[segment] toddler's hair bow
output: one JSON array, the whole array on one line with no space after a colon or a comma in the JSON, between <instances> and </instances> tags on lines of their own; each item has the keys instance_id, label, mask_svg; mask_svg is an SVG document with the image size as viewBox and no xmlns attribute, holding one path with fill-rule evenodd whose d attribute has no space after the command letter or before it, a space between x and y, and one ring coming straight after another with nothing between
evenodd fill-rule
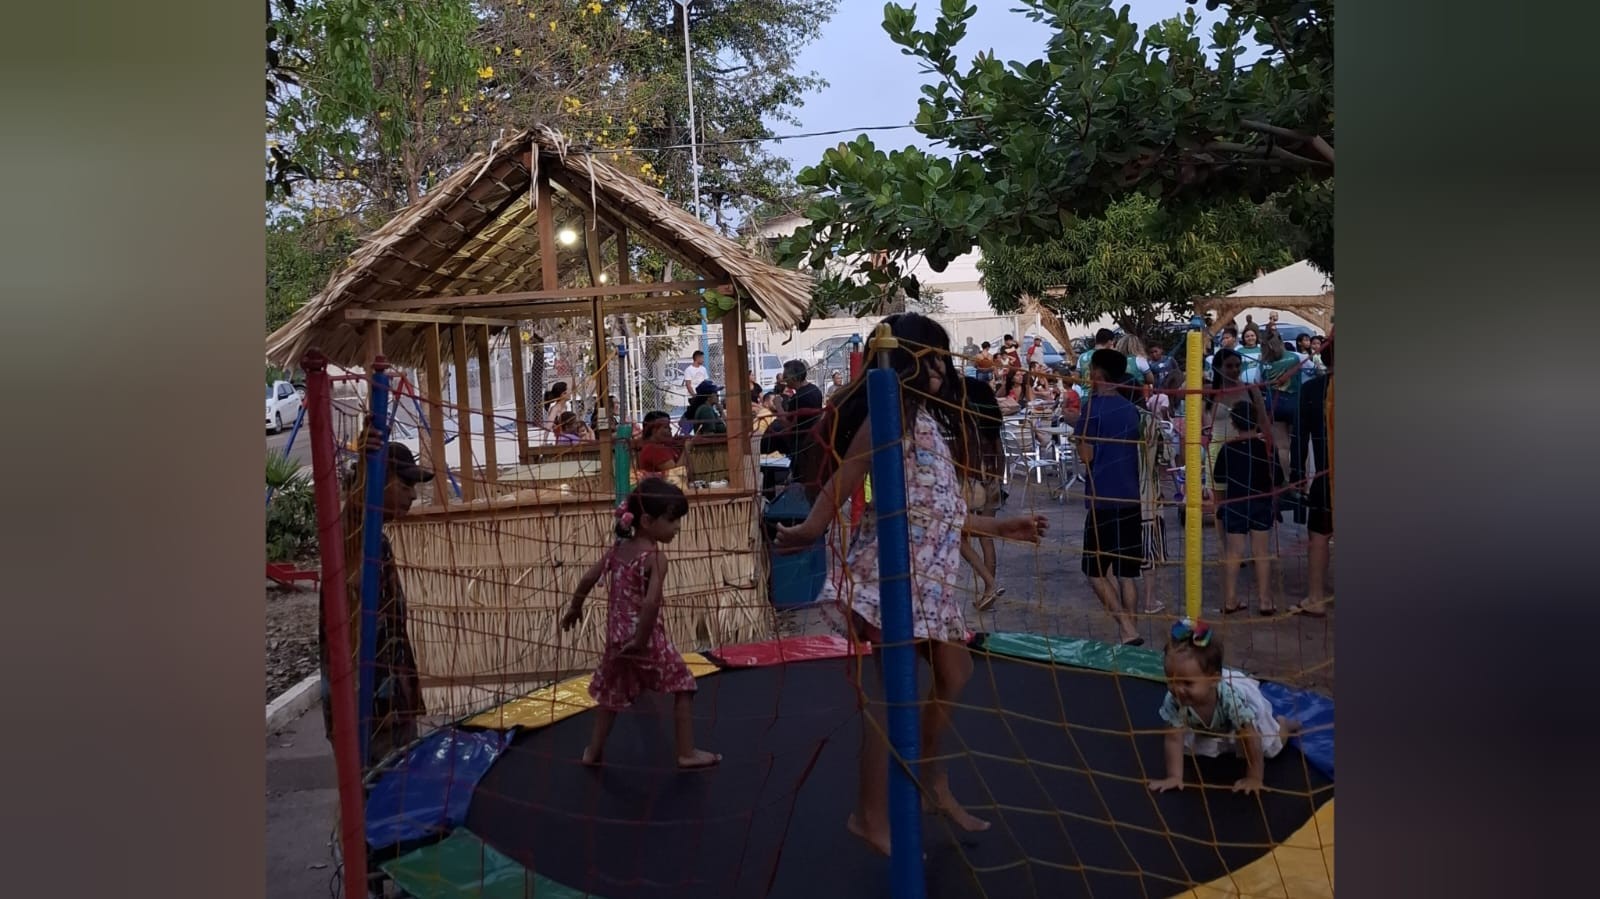
<instances>
[{"instance_id":1,"label":"toddler's hair bow","mask_svg":"<svg viewBox=\"0 0 1600 899\"><path fill-rule=\"evenodd\" d=\"M1184 618L1174 623L1171 630L1171 640L1176 643L1187 641L1198 647L1204 647L1209 644L1212 634L1210 626L1205 622Z\"/></svg>"},{"instance_id":2,"label":"toddler's hair bow","mask_svg":"<svg viewBox=\"0 0 1600 899\"><path fill-rule=\"evenodd\" d=\"M631 528L634 518L633 514L627 508L626 501L617 507L614 513L619 520L622 526L626 528Z\"/></svg>"}]
</instances>

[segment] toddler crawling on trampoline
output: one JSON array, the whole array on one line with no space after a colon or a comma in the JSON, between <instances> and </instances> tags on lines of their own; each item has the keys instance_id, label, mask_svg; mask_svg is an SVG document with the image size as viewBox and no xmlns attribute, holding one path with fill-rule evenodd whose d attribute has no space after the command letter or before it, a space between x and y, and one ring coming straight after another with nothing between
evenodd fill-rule
<instances>
[{"instance_id":1,"label":"toddler crawling on trampoline","mask_svg":"<svg viewBox=\"0 0 1600 899\"><path fill-rule=\"evenodd\" d=\"M1165 739L1166 778L1150 781L1150 790L1157 792L1183 788L1184 749L1213 758L1227 751L1242 755L1247 762L1247 775L1234 784L1233 791L1254 793L1261 789L1265 758L1275 757L1299 727L1298 723L1274 714L1257 681L1238 672L1224 671L1222 645L1207 623L1183 619L1174 624L1164 653L1166 677L1169 689L1159 714L1172 727Z\"/></svg>"}]
</instances>

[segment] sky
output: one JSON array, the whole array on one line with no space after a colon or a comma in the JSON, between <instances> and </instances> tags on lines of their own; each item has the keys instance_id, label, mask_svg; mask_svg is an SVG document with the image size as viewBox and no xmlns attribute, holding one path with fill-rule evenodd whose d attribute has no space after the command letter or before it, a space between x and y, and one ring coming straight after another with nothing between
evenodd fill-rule
<instances>
[{"instance_id":1,"label":"sky","mask_svg":"<svg viewBox=\"0 0 1600 899\"><path fill-rule=\"evenodd\" d=\"M829 86L808 96L805 105L795 112L801 126L778 122L772 130L779 135L865 126L908 123L915 117L921 86L929 78L918 71L919 61L904 55L882 29L883 4L877 0L842 0L834 17L823 27L821 39L801 52L796 68L800 71L816 71ZM964 69L980 51L993 50L1001 61L1034 59L1041 55L1050 30L1010 10L1017 5L1010 0L979 0L977 13L967 24L967 35L957 47ZM856 137L857 131L833 136L796 139L774 145L773 150L794 162L795 170L816 163L827 149ZM1142 30L1191 7L1182 0L1132 0L1129 18ZM879 147L895 150L912 144L930 150L920 135L909 129L869 133ZM918 28L929 30L937 16L938 0L917 2ZM1193 7L1201 20L1203 34L1221 15L1205 11L1203 2Z\"/></svg>"}]
</instances>

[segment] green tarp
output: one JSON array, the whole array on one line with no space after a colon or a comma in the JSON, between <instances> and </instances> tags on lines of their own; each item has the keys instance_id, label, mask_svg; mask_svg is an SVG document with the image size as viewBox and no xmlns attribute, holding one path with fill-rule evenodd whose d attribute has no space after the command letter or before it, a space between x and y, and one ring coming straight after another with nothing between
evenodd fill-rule
<instances>
[{"instance_id":1,"label":"green tarp","mask_svg":"<svg viewBox=\"0 0 1600 899\"><path fill-rule=\"evenodd\" d=\"M1030 660L1081 667L1155 680L1165 680L1162 654L1158 651L1143 647L1128 647L1082 638L1056 637L1016 633L988 634L980 641L979 648L992 653Z\"/></svg>"},{"instance_id":2,"label":"green tarp","mask_svg":"<svg viewBox=\"0 0 1600 899\"><path fill-rule=\"evenodd\" d=\"M555 883L524 868L521 864L490 847L466 828L458 828L446 839L383 864L381 869L410 895L422 899L597 899L588 894Z\"/></svg>"}]
</instances>

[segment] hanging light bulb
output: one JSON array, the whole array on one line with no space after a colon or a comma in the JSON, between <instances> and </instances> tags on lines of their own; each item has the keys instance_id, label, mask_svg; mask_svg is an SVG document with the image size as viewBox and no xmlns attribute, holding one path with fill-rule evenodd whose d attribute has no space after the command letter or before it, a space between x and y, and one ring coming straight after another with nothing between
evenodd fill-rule
<instances>
[{"instance_id":1,"label":"hanging light bulb","mask_svg":"<svg viewBox=\"0 0 1600 899\"><path fill-rule=\"evenodd\" d=\"M576 244L578 239L577 233L574 229L567 227L560 230L557 236L559 242L564 246L572 246Z\"/></svg>"}]
</instances>

